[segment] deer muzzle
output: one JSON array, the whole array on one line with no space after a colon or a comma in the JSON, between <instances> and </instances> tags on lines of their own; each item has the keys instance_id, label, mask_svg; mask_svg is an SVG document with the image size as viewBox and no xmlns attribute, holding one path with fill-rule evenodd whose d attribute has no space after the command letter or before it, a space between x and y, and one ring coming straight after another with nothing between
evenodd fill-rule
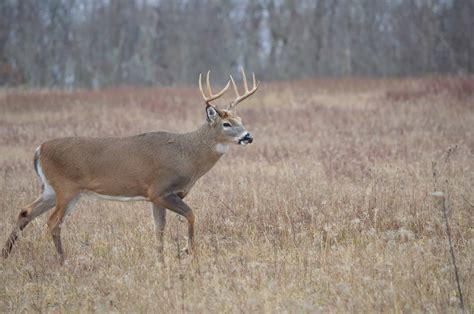
<instances>
[{"instance_id":1,"label":"deer muzzle","mask_svg":"<svg viewBox=\"0 0 474 314\"><path fill-rule=\"evenodd\" d=\"M238 144L242 145L246 145L251 143L253 142L253 138L250 133L246 133L240 140L239 138Z\"/></svg>"}]
</instances>

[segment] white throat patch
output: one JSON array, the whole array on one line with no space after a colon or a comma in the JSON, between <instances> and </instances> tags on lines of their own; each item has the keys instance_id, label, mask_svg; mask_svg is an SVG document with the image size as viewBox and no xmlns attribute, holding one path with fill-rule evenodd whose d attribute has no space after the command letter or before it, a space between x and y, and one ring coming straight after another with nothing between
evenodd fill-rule
<instances>
[{"instance_id":1,"label":"white throat patch","mask_svg":"<svg viewBox=\"0 0 474 314\"><path fill-rule=\"evenodd\" d=\"M229 149L229 145L228 144L224 144L220 143L215 146L215 151L221 154L223 154L227 153Z\"/></svg>"}]
</instances>

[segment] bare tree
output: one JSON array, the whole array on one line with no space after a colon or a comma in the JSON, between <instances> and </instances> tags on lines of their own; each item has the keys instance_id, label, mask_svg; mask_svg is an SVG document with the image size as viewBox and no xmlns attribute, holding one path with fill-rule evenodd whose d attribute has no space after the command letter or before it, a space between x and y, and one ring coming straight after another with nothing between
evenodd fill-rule
<instances>
[{"instance_id":1,"label":"bare tree","mask_svg":"<svg viewBox=\"0 0 474 314\"><path fill-rule=\"evenodd\" d=\"M0 3L0 85L57 86L72 86L99 87L119 84L134 85L159 85L192 84L197 74L210 68L214 70L216 80L223 80L226 72L245 66L259 72L266 79L289 79L319 76L410 76L428 73L474 73L474 33L474 3L469 0L411 0L389 1L367 0L350 1L334 0L234 0L222 2L207 0L123 0L101 1L73 0L5 0Z\"/></svg>"}]
</instances>

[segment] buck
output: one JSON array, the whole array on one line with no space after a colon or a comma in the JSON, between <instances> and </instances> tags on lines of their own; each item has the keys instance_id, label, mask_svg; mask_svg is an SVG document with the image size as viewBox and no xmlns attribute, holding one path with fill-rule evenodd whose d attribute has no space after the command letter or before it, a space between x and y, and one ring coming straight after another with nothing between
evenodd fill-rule
<instances>
[{"instance_id":1,"label":"buck","mask_svg":"<svg viewBox=\"0 0 474 314\"><path fill-rule=\"evenodd\" d=\"M188 244L186 250L192 252L194 247L194 230L195 216L192 210L183 200L198 179L210 170L227 151L231 144L247 145L254 140L242 123L241 119L236 113L236 106L242 101L255 93L259 86L253 73L253 88L249 89L244 70L241 69L245 92L240 95L232 75L223 90L214 94L211 88L208 71L206 77L208 95L203 91L201 73L199 77L199 88L205 102L206 122L194 132L184 133L152 132L129 137L97 138L73 137L50 140L40 145L36 150L34 156L34 166L42 184L42 193L35 201L20 211L16 224L2 251L4 258L8 257L20 232L34 219L54 207L47 224L61 263L64 263L64 253L60 236L62 223L67 215L71 213L80 197L87 194L110 200L121 201L146 201L151 203L155 224L159 254L163 254L163 237L166 221L166 209L185 217L188 223ZM231 82L237 97L224 109L219 109L210 103L223 95L229 87Z\"/></svg>"}]
</instances>

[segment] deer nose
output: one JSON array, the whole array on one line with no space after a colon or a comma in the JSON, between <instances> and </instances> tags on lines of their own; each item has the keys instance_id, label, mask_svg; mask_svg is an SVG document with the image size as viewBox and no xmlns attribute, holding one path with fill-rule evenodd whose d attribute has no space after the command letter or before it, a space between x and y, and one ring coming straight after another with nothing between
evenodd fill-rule
<instances>
[{"instance_id":1,"label":"deer nose","mask_svg":"<svg viewBox=\"0 0 474 314\"><path fill-rule=\"evenodd\" d=\"M242 142L243 141L247 143L251 143L253 142L253 138L250 133L248 133L242 138Z\"/></svg>"}]
</instances>

